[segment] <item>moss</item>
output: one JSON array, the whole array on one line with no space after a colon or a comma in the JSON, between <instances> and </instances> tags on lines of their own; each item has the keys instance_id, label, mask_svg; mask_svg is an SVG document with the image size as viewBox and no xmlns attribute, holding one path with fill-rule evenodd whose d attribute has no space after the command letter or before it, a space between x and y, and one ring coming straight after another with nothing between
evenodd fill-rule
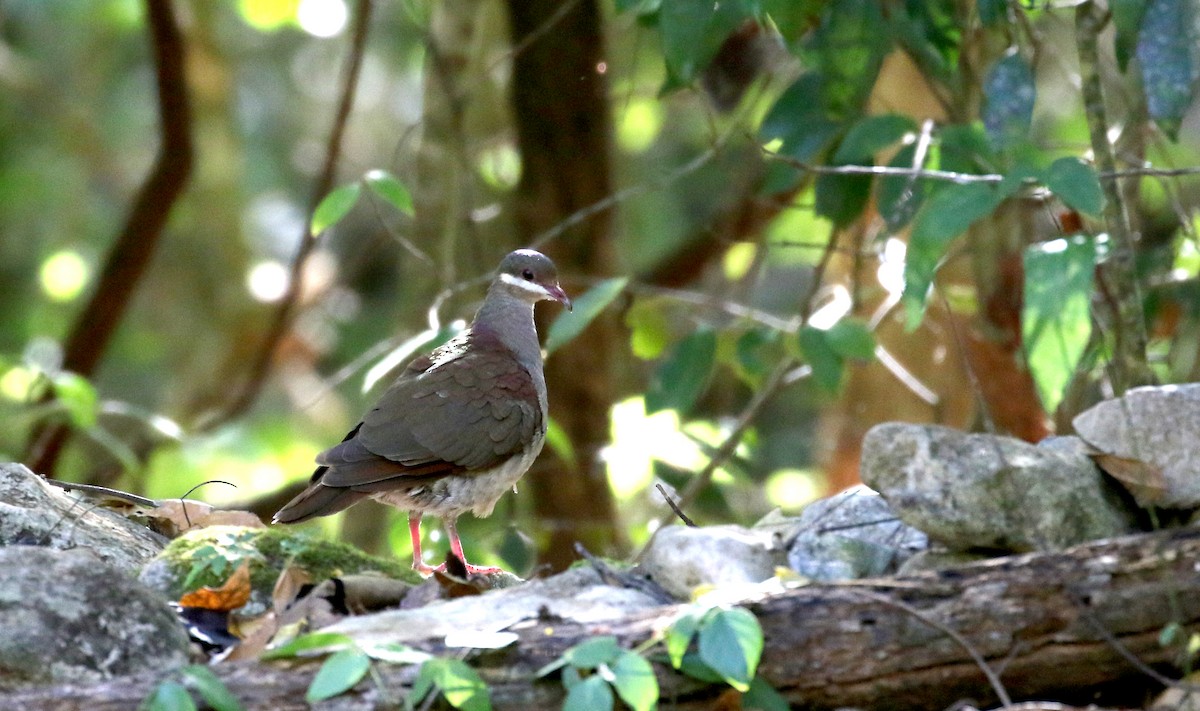
<instances>
[{"instance_id":1,"label":"moss","mask_svg":"<svg viewBox=\"0 0 1200 711\"><path fill-rule=\"evenodd\" d=\"M371 556L347 544L324 540L299 532L277 528L249 528L229 526L215 526L187 533L173 540L157 558L167 566L173 577L171 594L175 596L206 586L214 587L222 584L243 561L250 561L252 587L256 595L269 596L280 573L286 566L295 565L307 571L316 582L327 578L372 571L411 582L419 582L420 578L408 566L393 559Z\"/></svg>"}]
</instances>

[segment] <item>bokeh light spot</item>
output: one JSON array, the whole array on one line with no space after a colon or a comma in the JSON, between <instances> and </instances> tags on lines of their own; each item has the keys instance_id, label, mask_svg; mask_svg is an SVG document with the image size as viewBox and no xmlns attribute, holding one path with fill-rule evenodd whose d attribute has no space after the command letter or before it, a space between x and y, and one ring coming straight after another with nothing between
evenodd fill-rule
<instances>
[{"instance_id":1,"label":"bokeh light spot","mask_svg":"<svg viewBox=\"0 0 1200 711\"><path fill-rule=\"evenodd\" d=\"M324 38L336 36L345 28L348 18L348 8L343 0L301 0L297 12L297 19L300 26L304 31L314 36Z\"/></svg>"},{"instance_id":2,"label":"bokeh light spot","mask_svg":"<svg viewBox=\"0 0 1200 711\"><path fill-rule=\"evenodd\" d=\"M65 302L75 299L82 291L88 282L90 271L86 262L77 252L70 250L59 250L44 261L39 274L42 289L51 300Z\"/></svg>"},{"instance_id":3,"label":"bokeh light spot","mask_svg":"<svg viewBox=\"0 0 1200 711\"><path fill-rule=\"evenodd\" d=\"M658 101L647 99L635 99L630 101L617 123L617 140L622 149L630 153L641 153L652 144L659 134L663 124L663 109Z\"/></svg>"},{"instance_id":4,"label":"bokeh light spot","mask_svg":"<svg viewBox=\"0 0 1200 711\"><path fill-rule=\"evenodd\" d=\"M270 260L257 263L248 271L246 279L247 289L256 300L269 303L277 301L283 297L287 291L290 279L287 269L280 262Z\"/></svg>"},{"instance_id":5,"label":"bokeh light spot","mask_svg":"<svg viewBox=\"0 0 1200 711\"><path fill-rule=\"evenodd\" d=\"M797 510L820 497L823 491L823 486L819 476L808 470L794 469L782 469L775 472L766 480L764 489L766 497L771 504L790 511Z\"/></svg>"}]
</instances>

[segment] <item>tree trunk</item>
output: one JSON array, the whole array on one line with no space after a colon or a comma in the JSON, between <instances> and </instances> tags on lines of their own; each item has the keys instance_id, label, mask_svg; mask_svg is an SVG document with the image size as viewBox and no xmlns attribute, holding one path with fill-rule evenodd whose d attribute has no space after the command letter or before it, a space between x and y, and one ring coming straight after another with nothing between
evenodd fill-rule
<instances>
[{"instance_id":1,"label":"tree trunk","mask_svg":"<svg viewBox=\"0 0 1200 711\"><path fill-rule=\"evenodd\" d=\"M508 0L514 49L512 96L522 167L515 207L519 235L528 242L611 193L609 156L611 123L604 67L603 21L597 0L581 0L569 6L555 0ZM563 463L544 456L527 479L534 494L536 517L550 532L549 545L543 549L542 562L559 571L575 560L574 545L578 541L594 552L614 553L615 510L598 450L609 441L609 409L615 395L613 359L617 325L612 316L598 318L581 336L550 358L545 366L553 418L564 428L575 448L579 471L565 472ZM547 249L566 277L567 288L578 296L580 286L570 280L573 275L599 276L612 273L614 260L608 212L601 212L568 228Z\"/></svg>"}]
</instances>

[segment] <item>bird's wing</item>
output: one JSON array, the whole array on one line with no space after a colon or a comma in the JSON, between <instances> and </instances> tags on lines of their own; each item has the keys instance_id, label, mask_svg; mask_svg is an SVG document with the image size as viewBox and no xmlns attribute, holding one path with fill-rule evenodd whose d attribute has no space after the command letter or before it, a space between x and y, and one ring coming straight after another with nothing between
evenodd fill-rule
<instances>
[{"instance_id":1,"label":"bird's wing","mask_svg":"<svg viewBox=\"0 0 1200 711\"><path fill-rule=\"evenodd\" d=\"M524 450L543 430L542 412L532 375L509 353L499 348L461 348L450 354L434 352L423 371L408 369L386 393L347 440L319 456L318 461L330 467L321 478L326 486L353 487L357 490L374 490L388 481L426 479L490 469Z\"/></svg>"}]
</instances>

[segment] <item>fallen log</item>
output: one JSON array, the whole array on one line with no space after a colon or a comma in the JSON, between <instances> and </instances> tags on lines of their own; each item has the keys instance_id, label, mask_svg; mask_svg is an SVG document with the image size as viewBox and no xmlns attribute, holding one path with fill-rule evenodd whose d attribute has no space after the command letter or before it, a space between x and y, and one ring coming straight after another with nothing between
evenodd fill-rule
<instances>
[{"instance_id":1,"label":"fallen log","mask_svg":"<svg viewBox=\"0 0 1200 711\"><path fill-rule=\"evenodd\" d=\"M958 702L992 706L1005 699L1140 706L1181 664L1181 646L1200 623L1200 528L1181 529L1089 543L1061 552L1011 556L915 576L805 586L743 602L764 627L765 643L759 674L797 708L944 709ZM643 642L675 615L679 608L668 606L603 625L583 625L567 620L529 620L516 629L520 641L503 650L477 652L469 660L488 684L494 709L560 709L564 691L557 679L534 680L533 672L579 641L601 634L613 634L627 647ZM213 670L247 709L307 709L304 694L318 661L280 663L250 662L214 666ZM141 675L89 685L61 685L0 695L0 708L53 711L135 709L162 676ZM329 709L394 709L415 678L415 668L377 664L376 682L369 676L344 695L319 705ZM728 688L684 677L663 664L656 664L663 709L709 709ZM1159 640L1167 625L1178 625L1177 643L1163 646ZM432 639L419 646L436 653L459 653Z\"/></svg>"}]
</instances>

